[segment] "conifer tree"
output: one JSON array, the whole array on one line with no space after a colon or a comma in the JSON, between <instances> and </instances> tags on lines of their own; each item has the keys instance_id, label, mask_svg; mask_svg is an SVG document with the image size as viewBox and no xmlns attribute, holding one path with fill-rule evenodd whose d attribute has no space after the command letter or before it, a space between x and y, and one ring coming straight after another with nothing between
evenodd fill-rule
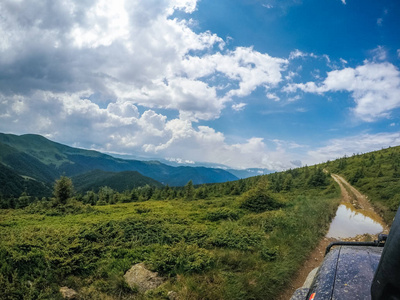
<instances>
[{"instance_id":1,"label":"conifer tree","mask_svg":"<svg viewBox=\"0 0 400 300\"><path fill-rule=\"evenodd\" d=\"M57 201L62 204L65 204L70 197L72 197L73 193L73 185L71 179L65 176L61 176L55 183L53 193Z\"/></svg>"},{"instance_id":2,"label":"conifer tree","mask_svg":"<svg viewBox=\"0 0 400 300\"><path fill-rule=\"evenodd\" d=\"M194 197L194 189L192 180L191 180L185 185L184 190L184 198L187 200L192 200Z\"/></svg>"}]
</instances>

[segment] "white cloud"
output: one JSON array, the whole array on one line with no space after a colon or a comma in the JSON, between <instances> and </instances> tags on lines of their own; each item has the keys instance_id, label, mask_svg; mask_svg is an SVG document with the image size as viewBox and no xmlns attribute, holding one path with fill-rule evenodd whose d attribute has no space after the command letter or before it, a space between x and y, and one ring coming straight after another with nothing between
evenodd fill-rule
<instances>
[{"instance_id":1,"label":"white cloud","mask_svg":"<svg viewBox=\"0 0 400 300\"><path fill-rule=\"evenodd\" d=\"M245 107L247 104L245 103L237 103L239 104L234 104L232 105L232 109L236 111L242 111Z\"/></svg>"},{"instance_id":2,"label":"white cloud","mask_svg":"<svg viewBox=\"0 0 400 300\"><path fill-rule=\"evenodd\" d=\"M353 110L354 114L359 118L365 121L371 122L381 118L390 116L390 112L394 109L400 107L400 99L398 96L400 93L400 72L395 66L389 63L383 63L365 62L365 64L356 68L348 68L328 72L327 76L323 82L319 84L312 82L296 84L289 84L283 89L287 92L294 92L298 89L311 93L317 93L322 94L328 92L346 91L351 92L356 105Z\"/></svg>"},{"instance_id":3,"label":"white cloud","mask_svg":"<svg viewBox=\"0 0 400 300\"><path fill-rule=\"evenodd\" d=\"M175 0L172 2L174 8L182 10L186 12L187 13L192 13L196 10L197 0Z\"/></svg>"},{"instance_id":4,"label":"white cloud","mask_svg":"<svg viewBox=\"0 0 400 300\"><path fill-rule=\"evenodd\" d=\"M297 101L301 99L301 96L300 95L296 95L296 96L288 98L288 101L291 102Z\"/></svg>"},{"instance_id":5,"label":"white cloud","mask_svg":"<svg viewBox=\"0 0 400 300\"><path fill-rule=\"evenodd\" d=\"M253 48L238 47L233 51L229 51L225 54L218 53L201 57L189 57L183 61L182 70L190 79L197 79L212 75L218 72L222 74L235 83L237 83L239 88L229 90L224 97L224 101L230 101L232 97L243 97L249 95L258 87L262 86L266 89L277 85L282 80L282 76L281 72L286 68L288 61L284 59L271 57L267 54L263 54L252 49Z\"/></svg>"},{"instance_id":6,"label":"white cloud","mask_svg":"<svg viewBox=\"0 0 400 300\"><path fill-rule=\"evenodd\" d=\"M109 1L103 0L99 0L96 4L87 10L85 17L87 23L92 25L89 27L84 27L79 24L74 24L71 29L70 36L75 46L80 47L84 47L95 48L101 46L108 46L118 39L127 39L129 35L128 25L129 19L128 15L124 7L124 1L122 0Z\"/></svg>"},{"instance_id":7,"label":"white cloud","mask_svg":"<svg viewBox=\"0 0 400 300\"><path fill-rule=\"evenodd\" d=\"M180 164L195 164L195 162L190 160L184 160L180 158L166 158L167 161L174 162Z\"/></svg>"},{"instance_id":8,"label":"white cloud","mask_svg":"<svg viewBox=\"0 0 400 300\"><path fill-rule=\"evenodd\" d=\"M180 116L193 120L207 120L219 117L221 112L232 98L247 96L259 87L267 89L277 85L282 79L281 72L287 66L288 60L273 57L246 47L240 47L231 51L225 50L225 41L209 31L197 33L192 30L192 21L171 17L177 9L189 14L196 10L197 0L131 1L117 0L112 2L104 0L82 1L66 0L58 5L52 5L48 2L22 0L18 2L5 0L0 3L3 19L0 23L1 40L0 75L4 80L0 81L0 91L9 95L15 94L29 95L38 91L75 94L89 91L98 96L86 98L101 106L110 101L120 105L124 102L149 108L161 108L179 111ZM220 91L220 82L211 80L209 76L219 76L225 83L225 88ZM118 113L126 113L119 109Z\"/></svg>"},{"instance_id":9,"label":"white cloud","mask_svg":"<svg viewBox=\"0 0 400 300\"><path fill-rule=\"evenodd\" d=\"M110 103L107 108L108 111L113 114L118 116L125 117L135 117L137 118L139 114L136 106L130 102L127 101L125 102Z\"/></svg>"},{"instance_id":10,"label":"white cloud","mask_svg":"<svg viewBox=\"0 0 400 300\"><path fill-rule=\"evenodd\" d=\"M304 57L308 56L308 54L301 51L297 49L293 51L289 54L289 59L292 60L300 57Z\"/></svg>"},{"instance_id":11,"label":"white cloud","mask_svg":"<svg viewBox=\"0 0 400 300\"><path fill-rule=\"evenodd\" d=\"M341 0L341 1L345 6L346 4L346 0Z\"/></svg>"},{"instance_id":12,"label":"white cloud","mask_svg":"<svg viewBox=\"0 0 400 300\"><path fill-rule=\"evenodd\" d=\"M272 9L274 6L270 4L262 4L262 6L268 9Z\"/></svg>"},{"instance_id":13,"label":"white cloud","mask_svg":"<svg viewBox=\"0 0 400 300\"><path fill-rule=\"evenodd\" d=\"M285 76L285 79L288 81L292 81L294 77L298 76L299 74L292 71L289 71L287 76Z\"/></svg>"},{"instance_id":14,"label":"white cloud","mask_svg":"<svg viewBox=\"0 0 400 300\"><path fill-rule=\"evenodd\" d=\"M267 93L266 96L268 99L276 101L280 101L280 99L276 94L272 93Z\"/></svg>"},{"instance_id":15,"label":"white cloud","mask_svg":"<svg viewBox=\"0 0 400 300\"><path fill-rule=\"evenodd\" d=\"M382 149L391 146L400 145L400 132L395 133L363 134L344 138L329 140L327 145L316 150L309 151L307 163L312 164L335 159L342 157L345 155L350 156L356 153L364 153Z\"/></svg>"},{"instance_id":16,"label":"white cloud","mask_svg":"<svg viewBox=\"0 0 400 300\"><path fill-rule=\"evenodd\" d=\"M330 57L328 55L325 54L321 56L326 59L328 66L331 62Z\"/></svg>"},{"instance_id":17,"label":"white cloud","mask_svg":"<svg viewBox=\"0 0 400 300\"><path fill-rule=\"evenodd\" d=\"M218 118L229 102L249 95L258 88L268 90L282 81L282 72L288 64L288 60L269 56L250 47L240 47L227 51L225 41L209 31L196 32L192 29L194 22L189 19L178 19L173 15L176 9L188 14L196 11L197 0L108 1L104 0L82 1L66 0L55 5L49 1L5 0L0 2L2 17L0 24L0 78L0 130L4 132L23 133L31 132L41 134L67 144L113 152L140 154L144 152L161 157L177 157L183 160L193 160L225 164L238 167L255 167L264 166L274 170L285 165L278 152L269 157L265 152L266 146L261 139L251 138L247 141L233 145L226 143L224 135L207 126L193 127L193 122ZM236 110L242 110L246 104L239 101L231 106ZM170 117L157 113L157 109L168 109Z\"/></svg>"},{"instance_id":18,"label":"white cloud","mask_svg":"<svg viewBox=\"0 0 400 300\"><path fill-rule=\"evenodd\" d=\"M383 46L378 46L378 47L372 50L371 49L371 53L373 57L374 61L385 61L387 57L387 52Z\"/></svg>"},{"instance_id":19,"label":"white cloud","mask_svg":"<svg viewBox=\"0 0 400 300\"><path fill-rule=\"evenodd\" d=\"M275 142L275 147L269 148L262 138L254 137L240 143L231 144L226 141L224 134L208 126L199 126L195 128L190 120L179 118L168 120L166 116L149 109L140 114L137 108L132 103L122 102L110 103L105 109L87 99L91 92L72 94L37 91L29 96L0 97L0 106L8 108L0 116L0 123L4 132L12 132L19 134L30 132L44 135L49 138L62 143L108 152L118 153L143 154L154 157L160 157L179 158L181 162L197 161L222 164L236 168L262 167L274 170L280 170L293 167L290 162L292 156L285 152L296 147L296 143ZM31 112L40 110L40 114Z\"/></svg>"}]
</instances>

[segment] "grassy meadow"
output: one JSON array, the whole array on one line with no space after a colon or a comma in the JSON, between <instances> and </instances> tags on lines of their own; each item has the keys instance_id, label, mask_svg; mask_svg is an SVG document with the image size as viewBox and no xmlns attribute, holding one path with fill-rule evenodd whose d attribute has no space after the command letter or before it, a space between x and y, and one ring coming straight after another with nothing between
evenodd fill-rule
<instances>
[{"instance_id":1,"label":"grassy meadow","mask_svg":"<svg viewBox=\"0 0 400 300\"><path fill-rule=\"evenodd\" d=\"M63 285L75 289L79 294L80 299L168 299L168 292L174 291L179 299L272 299L282 291L307 255L326 232L339 202L339 190L329 177L316 168L303 168L236 182L195 187L175 193L176 198L163 199L158 192L156 199L144 200L140 197L133 202L90 206L76 200L77 196L68 199L65 204L55 203L55 199L33 203L22 209L0 209L0 293L3 299L62 299L58 289ZM156 289L143 294L127 286L123 279L124 273L135 263L143 262L151 269L166 277L166 283Z\"/></svg>"}]
</instances>

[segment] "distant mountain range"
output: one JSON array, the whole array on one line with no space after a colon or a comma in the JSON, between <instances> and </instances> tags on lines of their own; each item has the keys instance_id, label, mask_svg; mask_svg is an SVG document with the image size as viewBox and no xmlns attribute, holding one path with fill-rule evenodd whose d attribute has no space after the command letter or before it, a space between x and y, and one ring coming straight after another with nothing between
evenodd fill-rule
<instances>
[{"instance_id":1,"label":"distant mountain range","mask_svg":"<svg viewBox=\"0 0 400 300\"><path fill-rule=\"evenodd\" d=\"M227 171L220 169L201 167L190 167L186 166L174 167L155 161L145 161L121 159L95 151L75 148L51 141L40 135L28 134L19 136L10 134L0 133L0 193L5 196L13 194L12 189L17 193L26 190L30 192L46 185L45 191L49 189L55 180L62 175L72 177L77 187L82 190L95 188L103 184L111 187L112 183L120 182L118 186L130 188L147 184L155 186L162 184L168 184L172 186L184 186L190 179L196 184L223 182L237 180L236 176ZM10 186L19 181L19 188ZM118 172L127 172L121 174Z\"/></svg>"},{"instance_id":2,"label":"distant mountain range","mask_svg":"<svg viewBox=\"0 0 400 300\"><path fill-rule=\"evenodd\" d=\"M270 174L268 173L276 172L276 170L271 170L264 168L259 168L237 169L232 169L225 165L221 164L202 162L186 161L178 159L170 159L156 158L140 157L131 155L127 155L115 154L110 153L110 155L119 158L131 160L131 159L147 161L150 160L155 160L167 165L176 167L181 166L199 167L203 167L217 169L221 169L227 171L240 179L242 179L259 175ZM301 162L299 166L301 168Z\"/></svg>"}]
</instances>

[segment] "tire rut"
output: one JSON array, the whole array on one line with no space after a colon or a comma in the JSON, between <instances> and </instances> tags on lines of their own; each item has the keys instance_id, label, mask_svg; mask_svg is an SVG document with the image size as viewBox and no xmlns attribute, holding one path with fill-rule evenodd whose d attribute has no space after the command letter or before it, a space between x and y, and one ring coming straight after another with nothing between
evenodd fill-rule
<instances>
[{"instance_id":1,"label":"tire rut","mask_svg":"<svg viewBox=\"0 0 400 300\"><path fill-rule=\"evenodd\" d=\"M338 239L323 237L317 246L312 252L294 277L292 281L287 288L285 292L278 297L279 300L286 300L290 299L296 289L302 286L308 275L312 270L320 265L324 258L325 250L330 243ZM355 209L361 209L370 213L367 214L374 214L374 218L379 220L379 223L383 224L384 233L388 233L388 227L381 217L376 213L366 197L355 188L342 177L336 174L331 174L332 177L339 186L341 190L341 204L346 203L351 203ZM350 241L363 241L371 236L361 235L345 240Z\"/></svg>"}]
</instances>

